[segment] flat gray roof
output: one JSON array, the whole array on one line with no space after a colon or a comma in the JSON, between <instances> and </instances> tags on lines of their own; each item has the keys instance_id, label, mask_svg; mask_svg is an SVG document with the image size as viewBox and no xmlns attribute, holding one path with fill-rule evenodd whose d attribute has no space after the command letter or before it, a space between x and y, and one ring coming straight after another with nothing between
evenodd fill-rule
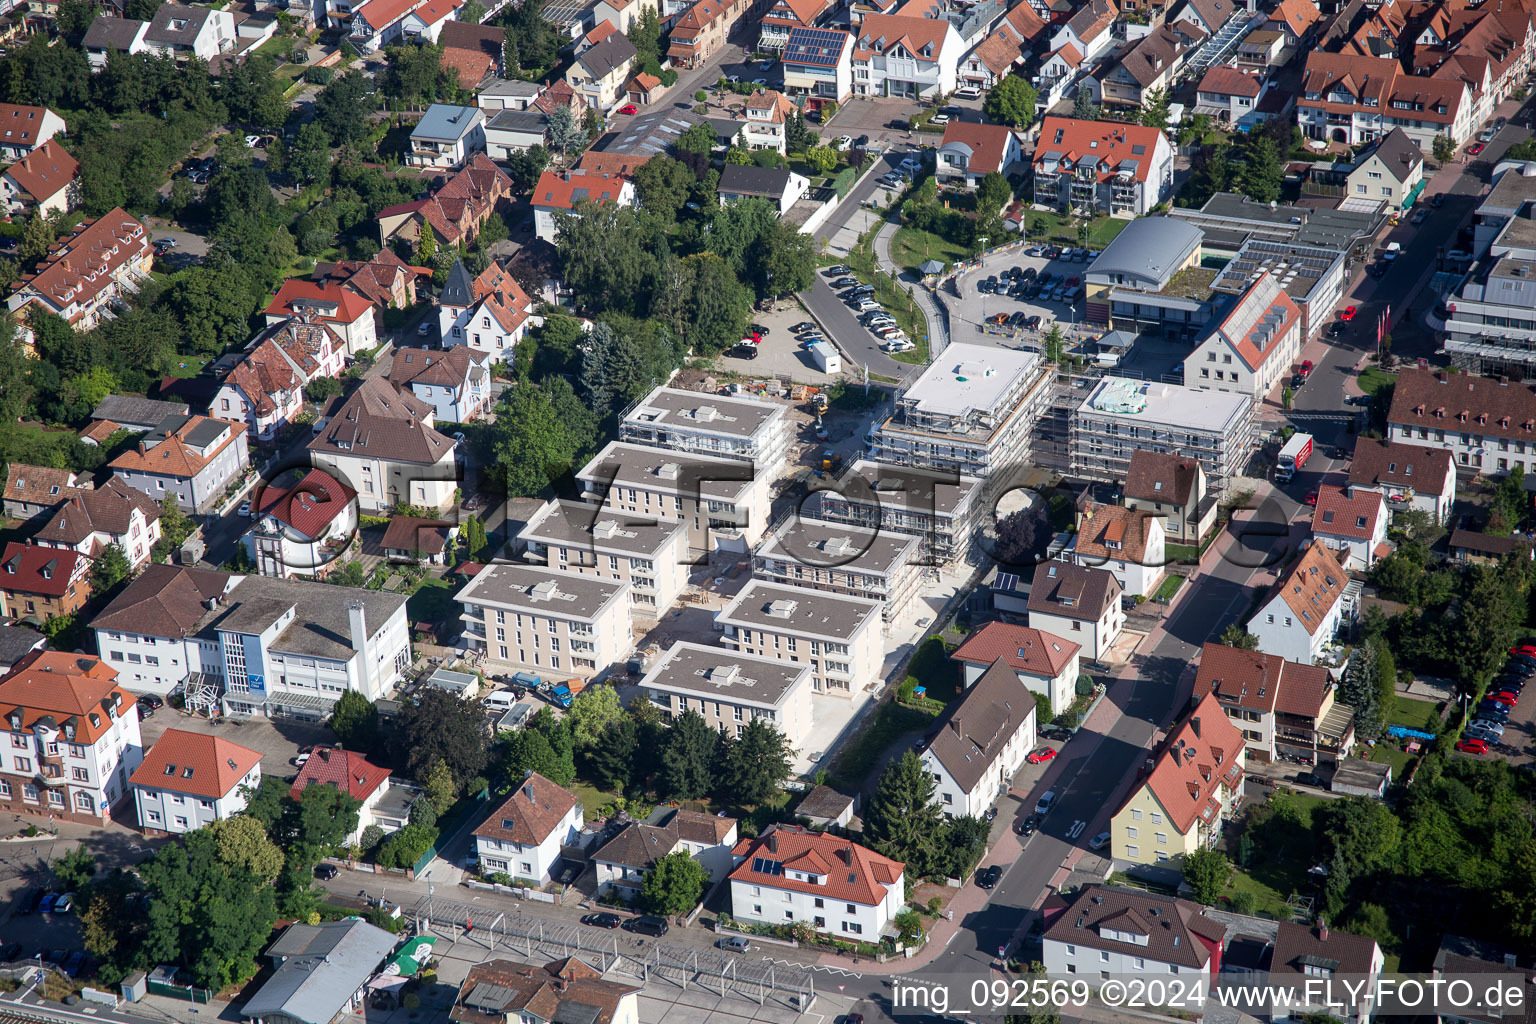
<instances>
[{"instance_id":1,"label":"flat gray roof","mask_svg":"<svg viewBox=\"0 0 1536 1024\"><path fill-rule=\"evenodd\" d=\"M1078 409L1079 413L1134 422L1153 423L1179 430L1211 432L1224 432L1250 411L1252 403L1249 397L1236 393L1143 381L1129 378L1109 377L1100 382Z\"/></svg>"},{"instance_id":2,"label":"flat gray roof","mask_svg":"<svg viewBox=\"0 0 1536 1024\"><path fill-rule=\"evenodd\" d=\"M755 467L744 460L702 455L618 441L608 443L576 476L583 481L609 480L615 484L669 494L737 501L754 484Z\"/></svg>"},{"instance_id":3,"label":"flat gray roof","mask_svg":"<svg viewBox=\"0 0 1536 1024\"><path fill-rule=\"evenodd\" d=\"M433 103L427 110L411 133L411 137L444 140L456 140L463 137L478 123L483 120L484 114L478 107Z\"/></svg>"},{"instance_id":4,"label":"flat gray roof","mask_svg":"<svg viewBox=\"0 0 1536 1024\"><path fill-rule=\"evenodd\" d=\"M657 520L634 514L609 509L594 503L560 500L551 503L517 535L519 540L552 544L589 546L595 550L654 556L687 528L681 520Z\"/></svg>"},{"instance_id":5,"label":"flat gray roof","mask_svg":"<svg viewBox=\"0 0 1536 1024\"><path fill-rule=\"evenodd\" d=\"M340 588L328 584L253 575L242 577L216 608L206 613L194 631L228 631L260 635L292 607L294 619L270 645L277 652L347 661L356 653L351 640L349 605L362 603L367 630L373 634L407 601L403 596L358 588Z\"/></svg>"},{"instance_id":6,"label":"flat gray roof","mask_svg":"<svg viewBox=\"0 0 1536 1024\"><path fill-rule=\"evenodd\" d=\"M1513 216L1527 200L1536 200L1536 177L1523 174L1523 165L1510 167L1498 175L1493 187L1477 209L1478 215Z\"/></svg>"},{"instance_id":7,"label":"flat gray roof","mask_svg":"<svg viewBox=\"0 0 1536 1024\"><path fill-rule=\"evenodd\" d=\"M738 653L729 649L678 641L642 679L640 686L706 695L740 703L748 703L776 709L795 685L810 675L809 665Z\"/></svg>"},{"instance_id":8,"label":"flat gray roof","mask_svg":"<svg viewBox=\"0 0 1536 1024\"><path fill-rule=\"evenodd\" d=\"M837 640L847 640L858 634L868 621L881 616L881 604L877 601L813 591L753 579L740 593L735 600L716 616L718 622L774 632L794 633Z\"/></svg>"},{"instance_id":9,"label":"flat gray roof","mask_svg":"<svg viewBox=\"0 0 1536 1024\"><path fill-rule=\"evenodd\" d=\"M903 401L915 401L918 410L928 414L958 416L972 410L994 410L1019 378L1032 372L1043 359L1037 352L963 343L952 343L904 390Z\"/></svg>"},{"instance_id":10,"label":"flat gray roof","mask_svg":"<svg viewBox=\"0 0 1536 1024\"><path fill-rule=\"evenodd\" d=\"M784 415L784 407L768 402L726 397L699 392L662 387L658 388L639 402L623 419L626 424L669 427L681 430L751 439L767 423Z\"/></svg>"},{"instance_id":11,"label":"flat gray roof","mask_svg":"<svg viewBox=\"0 0 1536 1024\"><path fill-rule=\"evenodd\" d=\"M854 463L837 483L818 489L822 491L833 491L849 501L867 504L877 500L880 504L919 512L951 514L982 489L982 480L971 476L955 476L916 468L862 459ZM866 486L856 487L848 486L853 476L863 477Z\"/></svg>"},{"instance_id":12,"label":"flat gray roof","mask_svg":"<svg viewBox=\"0 0 1536 1024\"><path fill-rule=\"evenodd\" d=\"M287 957L282 964L241 1009L240 1015L246 1019L282 1016L307 1024L327 1024L346 1008L351 995L363 986L395 947L396 937L368 923L356 919L316 925L292 924L267 952L268 957Z\"/></svg>"},{"instance_id":13,"label":"flat gray roof","mask_svg":"<svg viewBox=\"0 0 1536 1024\"><path fill-rule=\"evenodd\" d=\"M757 551L759 557L781 559L789 563L814 568L833 568L877 574L891 574L908 561L920 542L916 536L792 515Z\"/></svg>"},{"instance_id":14,"label":"flat gray roof","mask_svg":"<svg viewBox=\"0 0 1536 1024\"><path fill-rule=\"evenodd\" d=\"M498 563L486 567L457 595L456 600L464 604L478 604L522 611L538 615L590 621L615 599L626 596L629 583L541 567Z\"/></svg>"}]
</instances>

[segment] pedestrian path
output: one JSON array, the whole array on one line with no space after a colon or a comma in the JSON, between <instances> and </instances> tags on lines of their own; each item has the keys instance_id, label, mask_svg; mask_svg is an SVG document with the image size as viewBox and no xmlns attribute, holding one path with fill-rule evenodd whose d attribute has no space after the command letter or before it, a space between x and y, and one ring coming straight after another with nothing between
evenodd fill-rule
<instances>
[{"instance_id":1,"label":"pedestrian path","mask_svg":"<svg viewBox=\"0 0 1536 1024\"><path fill-rule=\"evenodd\" d=\"M890 275L905 286L922 312L927 323L930 348L930 359L937 357L950 344L947 315L938 303L931 291L913 278L910 273L897 266L891 255L891 244L900 224L894 219L887 219L874 240L873 248L877 267Z\"/></svg>"}]
</instances>

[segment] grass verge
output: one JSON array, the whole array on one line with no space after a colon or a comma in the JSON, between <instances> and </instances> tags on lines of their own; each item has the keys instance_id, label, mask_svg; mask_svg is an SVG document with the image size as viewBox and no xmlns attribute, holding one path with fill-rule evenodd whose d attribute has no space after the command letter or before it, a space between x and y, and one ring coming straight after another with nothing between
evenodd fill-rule
<instances>
[{"instance_id":1,"label":"grass verge","mask_svg":"<svg viewBox=\"0 0 1536 1024\"><path fill-rule=\"evenodd\" d=\"M1396 383L1397 375L1383 370L1376 366L1368 366L1359 373L1357 383L1364 394L1373 395L1382 388Z\"/></svg>"},{"instance_id":2,"label":"grass verge","mask_svg":"<svg viewBox=\"0 0 1536 1024\"><path fill-rule=\"evenodd\" d=\"M898 266L915 271L928 259L935 259L950 265L970 257L969 249L952 243L936 234L909 226L902 226L892 240L891 256Z\"/></svg>"},{"instance_id":3,"label":"grass verge","mask_svg":"<svg viewBox=\"0 0 1536 1024\"><path fill-rule=\"evenodd\" d=\"M1027 210L1025 214L1028 240L1032 242L1058 242L1073 246L1082 244L1078 230L1082 221L1078 218L1066 216L1049 211ZM1130 220L1101 216L1089 221L1087 244L1093 247L1102 247L1115 238Z\"/></svg>"},{"instance_id":4,"label":"grass verge","mask_svg":"<svg viewBox=\"0 0 1536 1024\"><path fill-rule=\"evenodd\" d=\"M874 298L891 314L901 329L916 347L909 352L893 354L893 358L899 361L923 365L929 361L927 322L915 301L902 284L890 275L877 268L873 250L873 239L879 228L878 224L849 252L846 262L858 280L875 286Z\"/></svg>"}]
</instances>

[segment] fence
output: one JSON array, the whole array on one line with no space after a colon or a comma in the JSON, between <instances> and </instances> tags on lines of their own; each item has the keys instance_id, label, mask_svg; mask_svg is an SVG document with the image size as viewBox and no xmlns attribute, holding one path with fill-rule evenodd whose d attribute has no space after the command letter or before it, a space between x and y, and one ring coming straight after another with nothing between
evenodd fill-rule
<instances>
[{"instance_id":1,"label":"fence","mask_svg":"<svg viewBox=\"0 0 1536 1024\"><path fill-rule=\"evenodd\" d=\"M535 953L553 958L578 955L606 973L621 960L616 938L579 924L558 922L520 913L520 909L505 911L485 906L435 898L430 895L417 901L410 913L417 922L417 932L425 934L430 927L454 941L473 939L492 949L504 947L518 952L531 961Z\"/></svg>"},{"instance_id":2,"label":"fence","mask_svg":"<svg viewBox=\"0 0 1536 1024\"><path fill-rule=\"evenodd\" d=\"M160 995L200 1004L206 1004L210 1002L212 993L208 990L199 988L189 985L181 985L162 981L148 980L147 985L147 991L152 994Z\"/></svg>"},{"instance_id":3,"label":"fence","mask_svg":"<svg viewBox=\"0 0 1536 1024\"><path fill-rule=\"evenodd\" d=\"M643 981L658 978L671 982L686 990L692 985L723 997L730 995L742 997L766 1006L770 999L801 1013L808 1011L815 1003L814 976L809 970L777 964L769 960L751 961L714 951L651 942L642 958L625 958L614 969Z\"/></svg>"},{"instance_id":4,"label":"fence","mask_svg":"<svg viewBox=\"0 0 1536 1024\"><path fill-rule=\"evenodd\" d=\"M489 796L489 787L479 793L462 799L457 808L453 809L445 820L439 822L437 838L415 863L412 868L412 875L419 875L437 855L441 845L451 840L469 816L480 813Z\"/></svg>"}]
</instances>

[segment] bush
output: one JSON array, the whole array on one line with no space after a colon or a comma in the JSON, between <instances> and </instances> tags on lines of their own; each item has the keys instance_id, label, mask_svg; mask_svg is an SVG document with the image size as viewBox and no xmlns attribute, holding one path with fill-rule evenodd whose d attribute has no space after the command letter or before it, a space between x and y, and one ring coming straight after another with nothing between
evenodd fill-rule
<instances>
[{"instance_id":1,"label":"bush","mask_svg":"<svg viewBox=\"0 0 1536 1024\"><path fill-rule=\"evenodd\" d=\"M1080 713L1069 709L1056 716L1054 720L1054 724L1062 728L1069 730L1075 730L1081 725L1082 717Z\"/></svg>"},{"instance_id":2,"label":"bush","mask_svg":"<svg viewBox=\"0 0 1536 1024\"><path fill-rule=\"evenodd\" d=\"M323 87L330 84L334 76L333 70L329 67L308 67L303 75L306 83Z\"/></svg>"},{"instance_id":3,"label":"bush","mask_svg":"<svg viewBox=\"0 0 1536 1024\"><path fill-rule=\"evenodd\" d=\"M694 95L694 98L697 103L703 103L707 102L708 95L705 89L698 89Z\"/></svg>"},{"instance_id":4,"label":"bush","mask_svg":"<svg viewBox=\"0 0 1536 1024\"><path fill-rule=\"evenodd\" d=\"M1257 908L1257 899L1252 892L1245 890L1240 890L1231 897L1230 908L1234 913L1251 916Z\"/></svg>"},{"instance_id":5,"label":"bush","mask_svg":"<svg viewBox=\"0 0 1536 1024\"><path fill-rule=\"evenodd\" d=\"M1077 680L1075 689L1078 696L1082 697L1086 697L1092 694L1094 686L1092 678L1087 674L1081 674Z\"/></svg>"},{"instance_id":6,"label":"bush","mask_svg":"<svg viewBox=\"0 0 1536 1024\"><path fill-rule=\"evenodd\" d=\"M420 1008L420 997L414 992L410 992L405 994L402 1000L402 1004L403 1008L409 1011L414 1011Z\"/></svg>"}]
</instances>

